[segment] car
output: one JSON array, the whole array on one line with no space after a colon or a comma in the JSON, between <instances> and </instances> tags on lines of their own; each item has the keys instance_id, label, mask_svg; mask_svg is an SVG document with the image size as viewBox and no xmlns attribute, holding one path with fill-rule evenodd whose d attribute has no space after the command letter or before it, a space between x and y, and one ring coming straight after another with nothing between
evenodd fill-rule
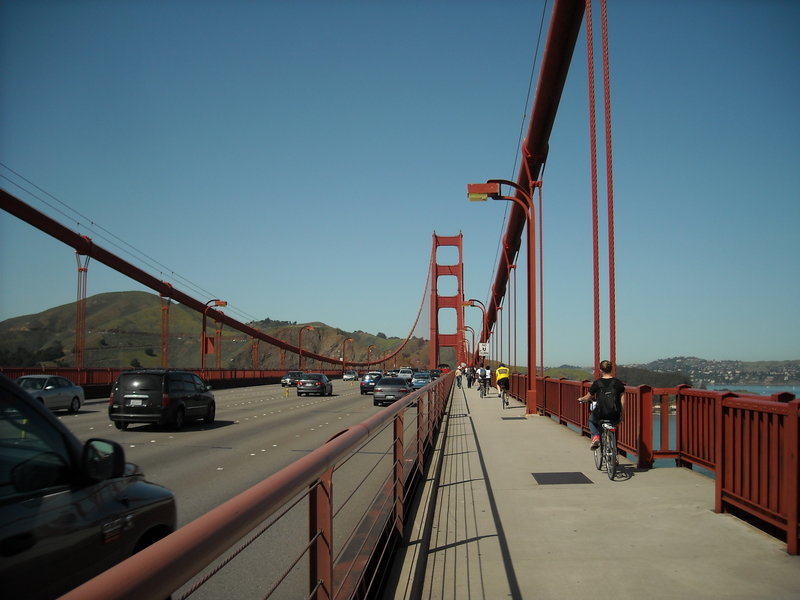
<instances>
[{"instance_id":1,"label":"car","mask_svg":"<svg viewBox=\"0 0 800 600\"><path fill-rule=\"evenodd\" d=\"M281 385L284 387L295 387L298 381L304 373L303 371L288 371L286 375L281 378Z\"/></svg>"},{"instance_id":2,"label":"car","mask_svg":"<svg viewBox=\"0 0 800 600\"><path fill-rule=\"evenodd\" d=\"M417 371L414 375L411 381L411 385L413 389L419 389L430 383L432 380L429 372L423 371Z\"/></svg>"},{"instance_id":3,"label":"car","mask_svg":"<svg viewBox=\"0 0 800 600\"><path fill-rule=\"evenodd\" d=\"M366 374L362 379L360 385L360 393L363 395L373 392L376 382L380 380L383 376L383 372L373 371Z\"/></svg>"},{"instance_id":4,"label":"car","mask_svg":"<svg viewBox=\"0 0 800 600\"><path fill-rule=\"evenodd\" d=\"M214 423L216 410L215 399L210 386L193 372L168 369L145 369L122 372L118 377L112 388L108 409L109 418L119 430L126 430L132 423L151 423L163 426L170 425L177 430L181 429L187 421L201 419L207 424Z\"/></svg>"},{"instance_id":5,"label":"car","mask_svg":"<svg viewBox=\"0 0 800 600\"><path fill-rule=\"evenodd\" d=\"M373 402L375 406L379 406L391 404L413 391L409 381L403 377L385 377L380 379L374 388L373 395Z\"/></svg>"},{"instance_id":6,"label":"car","mask_svg":"<svg viewBox=\"0 0 800 600\"><path fill-rule=\"evenodd\" d=\"M175 495L165 487L147 481L138 466L126 462L123 447L117 442L95 438L82 442L54 415L32 396L5 376L0 375L0 530L2 598L55 599L173 532L177 526Z\"/></svg>"},{"instance_id":7,"label":"car","mask_svg":"<svg viewBox=\"0 0 800 600\"><path fill-rule=\"evenodd\" d=\"M353 370L349 370L344 372L342 379L344 381L353 381L358 380L358 373Z\"/></svg>"},{"instance_id":8,"label":"car","mask_svg":"<svg viewBox=\"0 0 800 600\"><path fill-rule=\"evenodd\" d=\"M437 368L433 369L432 368L429 372L432 380L438 379L438 378L442 376L442 370Z\"/></svg>"},{"instance_id":9,"label":"car","mask_svg":"<svg viewBox=\"0 0 800 600\"><path fill-rule=\"evenodd\" d=\"M301 379L297 381L297 396L312 394L317 394L321 396L327 395L330 396L333 392L333 387L332 383L327 376L321 373L304 373Z\"/></svg>"},{"instance_id":10,"label":"car","mask_svg":"<svg viewBox=\"0 0 800 600\"><path fill-rule=\"evenodd\" d=\"M22 376L16 379L16 384L29 393L37 400L51 410L60 409L67 409L73 413L77 413L84 401L85 397L83 388L63 377L54 375L39 374Z\"/></svg>"},{"instance_id":11,"label":"car","mask_svg":"<svg viewBox=\"0 0 800 600\"><path fill-rule=\"evenodd\" d=\"M414 372L414 370L406 367L407 368L401 368L398 372L398 377L404 378L408 380L409 381L413 378Z\"/></svg>"}]
</instances>

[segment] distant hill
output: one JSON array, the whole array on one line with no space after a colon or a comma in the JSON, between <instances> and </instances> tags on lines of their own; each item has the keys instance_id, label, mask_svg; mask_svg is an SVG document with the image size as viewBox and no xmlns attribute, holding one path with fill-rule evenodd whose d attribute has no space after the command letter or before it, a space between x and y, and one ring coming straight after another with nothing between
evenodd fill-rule
<instances>
[{"instance_id":1,"label":"distant hill","mask_svg":"<svg viewBox=\"0 0 800 600\"><path fill-rule=\"evenodd\" d=\"M161 298L145 291L104 293L87 298L86 320L87 326L84 364L88 367L125 367L132 366L154 367L160 365ZM76 303L70 303L35 314L16 317L0 322L0 366L74 366ZM348 332L320 323L299 323L268 318L247 324L297 346L302 325L313 325L315 330L305 330L303 337L303 347L311 352L332 357L340 357L343 339L350 337L355 341L347 346L347 360L366 361L368 347L373 346L370 355L373 360L397 349L403 340L359 331ZM169 309L169 364L174 367L197 368L200 363L200 336L202 329L202 315L174 302ZM252 338L229 328L223 328L222 365L226 368L252 368ZM275 369L296 367L297 355L281 351L261 342L259 368ZM428 346L425 340L413 338L397 358L397 365L424 366L428 360ZM213 336L214 323L209 319L206 332ZM213 364L214 355L207 355L208 364ZM306 369L317 368L316 364L306 364Z\"/></svg>"},{"instance_id":2,"label":"distant hill","mask_svg":"<svg viewBox=\"0 0 800 600\"><path fill-rule=\"evenodd\" d=\"M680 372L687 376L695 387L730 385L800 385L800 360L766 361L709 360L695 357L682 356L656 360L646 364L633 366L659 373L666 372Z\"/></svg>"},{"instance_id":3,"label":"distant hill","mask_svg":"<svg viewBox=\"0 0 800 600\"><path fill-rule=\"evenodd\" d=\"M153 367L160 365L161 298L156 294L138 291L97 294L87 299L87 323L85 365L89 367L125 368L134 365ZM800 385L800 360L750 362L709 360L693 357L673 357L642 364L618 365L618 376L629 385L650 385L654 387L671 387L683 383L695 386L751 384L766 385ZM0 366L74 366L75 302L32 314L0 321ZM321 323L299 323L292 321L267 318L247 324L297 346L301 326L311 325L316 329L304 331L303 348L325 356L340 357L343 339L350 337L355 341L347 346L348 360L366 362L368 348L373 359L392 352L402 343L403 339L361 331L349 332ZM179 304L172 303L169 310L169 365L175 367L198 368L200 363L200 337L202 318L200 314ZM223 328L222 365L227 368L252 368L252 339L230 328ZM297 368L297 356L262 343L259 347L259 369ZM428 364L428 342L414 337L396 360L396 364L423 367ZM564 365L544 371L547 376L589 381L593 376L591 368ZM455 355L450 351L441 360L455 365ZM211 320L207 325L210 335L215 329ZM208 364L214 365L214 355L208 355ZM306 364L307 369L318 368L313 364Z\"/></svg>"}]
</instances>

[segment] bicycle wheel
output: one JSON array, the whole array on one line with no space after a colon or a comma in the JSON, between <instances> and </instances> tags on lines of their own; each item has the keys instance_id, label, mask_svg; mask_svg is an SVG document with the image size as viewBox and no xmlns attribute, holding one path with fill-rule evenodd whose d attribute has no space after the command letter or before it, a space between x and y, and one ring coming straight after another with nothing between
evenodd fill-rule
<instances>
[{"instance_id":1,"label":"bicycle wheel","mask_svg":"<svg viewBox=\"0 0 800 600\"><path fill-rule=\"evenodd\" d=\"M603 436L601 436L601 442L599 446L593 450L594 455L594 459L596 467L599 471L603 469Z\"/></svg>"},{"instance_id":2,"label":"bicycle wheel","mask_svg":"<svg viewBox=\"0 0 800 600\"><path fill-rule=\"evenodd\" d=\"M617 462L617 455L616 432L607 429L604 437L606 438L604 446L604 458L606 465L606 469L609 479L613 480L616 474Z\"/></svg>"}]
</instances>

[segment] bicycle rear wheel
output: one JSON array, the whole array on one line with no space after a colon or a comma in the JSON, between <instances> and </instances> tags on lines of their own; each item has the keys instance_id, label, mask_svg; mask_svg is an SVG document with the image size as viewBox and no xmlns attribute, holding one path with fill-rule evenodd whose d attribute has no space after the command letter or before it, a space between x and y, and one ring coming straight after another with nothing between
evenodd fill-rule
<instances>
[{"instance_id":1,"label":"bicycle rear wheel","mask_svg":"<svg viewBox=\"0 0 800 600\"><path fill-rule=\"evenodd\" d=\"M594 449L593 454L594 452L594 459L596 467L599 471L603 469L603 439L601 436L601 443L598 447Z\"/></svg>"},{"instance_id":2,"label":"bicycle rear wheel","mask_svg":"<svg viewBox=\"0 0 800 600\"><path fill-rule=\"evenodd\" d=\"M604 454L604 458L606 465L606 470L610 480L614 479L616 473L617 463L617 452L616 433L610 430L606 430L605 435Z\"/></svg>"}]
</instances>

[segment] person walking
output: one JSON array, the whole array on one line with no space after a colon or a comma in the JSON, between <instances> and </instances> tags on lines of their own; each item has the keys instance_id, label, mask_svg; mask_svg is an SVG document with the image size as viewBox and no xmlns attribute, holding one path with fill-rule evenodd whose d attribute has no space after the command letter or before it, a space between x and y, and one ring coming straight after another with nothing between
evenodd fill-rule
<instances>
[{"instance_id":1,"label":"person walking","mask_svg":"<svg viewBox=\"0 0 800 600\"><path fill-rule=\"evenodd\" d=\"M468 367L466 373L467 383L467 387L471 389L472 386L475 378L475 371L474 367Z\"/></svg>"},{"instance_id":2,"label":"person walking","mask_svg":"<svg viewBox=\"0 0 800 600\"><path fill-rule=\"evenodd\" d=\"M616 427L624 418L624 400L625 384L613 375L613 364L607 360L602 360L599 367L602 376L594 381L586 394L578 398L579 402L585 403L594 398L590 405L589 427L591 436L590 450L596 449L600 443L600 422L607 419Z\"/></svg>"},{"instance_id":3,"label":"person walking","mask_svg":"<svg viewBox=\"0 0 800 600\"><path fill-rule=\"evenodd\" d=\"M463 387L462 386L462 379L463 373L461 368L460 366L456 368L455 374L457 386L459 388Z\"/></svg>"}]
</instances>

